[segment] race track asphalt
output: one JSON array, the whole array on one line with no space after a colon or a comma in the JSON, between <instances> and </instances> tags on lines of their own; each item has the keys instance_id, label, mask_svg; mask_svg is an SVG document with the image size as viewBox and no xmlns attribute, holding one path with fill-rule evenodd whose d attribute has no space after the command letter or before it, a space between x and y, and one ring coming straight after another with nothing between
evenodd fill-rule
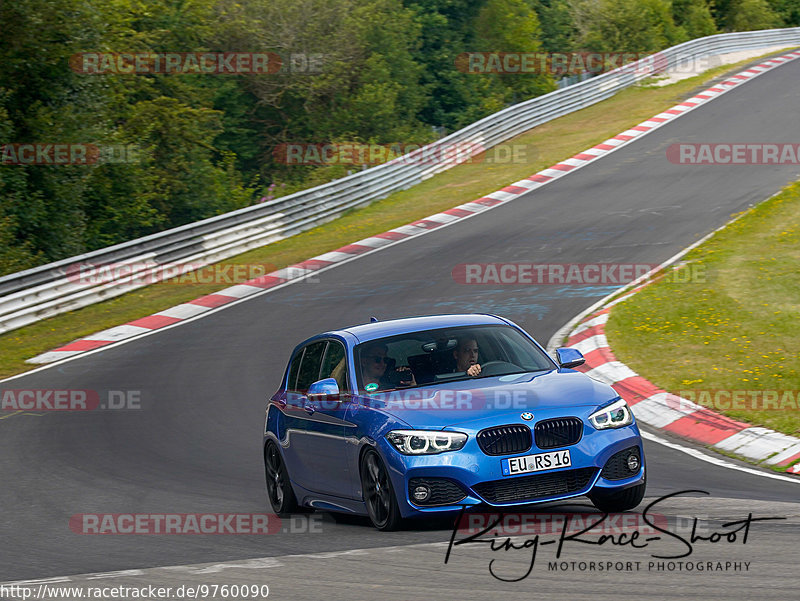
<instances>
[{"instance_id":1,"label":"race track asphalt","mask_svg":"<svg viewBox=\"0 0 800 601\"><path fill-rule=\"evenodd\" d=\"M800 176L798 166L680 166L667 161L666 148L676 142L794 142L800 141L800 59L765 74L574 173L503 206L325 271L313 282L298 282L177 327L0 384L1 389L71 389L140 391L141 410L14 415L0 420L0 581L140 568L447 541L447 523L392 533L380 533L363 523L337 525L327 516L317 518L321 533L285 532L271 536L82 536L68 529L69 517L79 513L121 513L266 512L261 444L265 399L275 391L292 347L308 335L380 318L439 313L488 312L510 317L544 344L560 326L615 287L603 286L481 286L456 283L450 273L457 263L520 262L553 263L659 263ZM708 490L707 513L738 498L737 508L746 512L750 500L763 512L796 513L797 485L718 467L649 441L646 448L650 476L648 498L688 488ZM754 563L772 566L769 544L762 539ZM783 541L796 541L800 530L797 520L785 523ZM340 576L343 580L362 578L354 563L344 562ZM548 575L556 589L560 578L574 586L574 574Z\"/></svg>"}]
</instances>

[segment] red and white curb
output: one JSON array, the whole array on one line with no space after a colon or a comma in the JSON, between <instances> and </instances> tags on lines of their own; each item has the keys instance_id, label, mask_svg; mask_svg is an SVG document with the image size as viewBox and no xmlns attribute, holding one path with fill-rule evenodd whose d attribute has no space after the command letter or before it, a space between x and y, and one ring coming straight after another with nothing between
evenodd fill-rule
<instances>
[{"instance_id":1,"label":"red and white curb","mask_svg":"<svg viewBox=\"0 0 800 601\"><path fill-rule=\"evenodd\" d=\"M734 420L659 388L618 360L609 345L604 331L612 307L628 299L645 287L661 279L669 266L677 266L685 255L740 218L745 214L741 213L731 221L703 237L646 274L602 299L578 315L552 335L546 349L552 354L558 347L571 346L581 351L586 361L578 370L613 387L630 406L638 421L704 445L731 452L746 458L771 465L786 466L789 473L800 474L800 463L789 465L800 459L800 439ZM660 444L670 444L661 439Z\"/></svg>"},{"instance_id":2,"label":"red and white curb","mask_svg":"<svg viewBox=\"0 0 800 601\"><path fill-rule=\"evenodd\" d=\"M616 358L605 335L605 327L612 307L628 299L645 287L661 279L667 267L679 265L685 255L743 216L742 212L729 222L684 249L651 271L594 304L558 330L549 340L547 349L551 354L560 346L571 346L581 351L585 358L585 364L577 368L591 377L611 385L630 406L638 421L704 445L733 453L768 465L789 466L785 471L800 475L800 463L789 465L800 459L800 439L731 419L657 387Z\"/></svg>"},{"instance_id":3,"label":"red and white curb","mask_svg":"<svg viewBox=\"0 0 800 601\"><path fill-rule=\"evenodd\" d=\"M28 363L41 364L54 362L172 325L225 305L289 282L307 278L319 270L406 239L410 239L509 202L530 191L547 184L608 154L746 82L789 61L800 58L800 50L766 61L739 73L679 104L599 144L555 165L476 200L354 243L249 281L239 284L113 328L98 332L27 360Z\"/></svg>"},{"instance_id":4,"label":"red and white curb","mask_svg":"<svg viewBox=\"0 0 800 601\"><path fill-rule=\"evenodd\" d=\"M618 360L609 346L605 333L605 325L608 320L611 307L638 291L641 287L632 293L608 303L601 309L592 313L577 325L568 337L566 345L580 350L587 361L579 369L591 377L611 385L632 408L637 420L656 428L672 433L699 443L771 465L789 465L800 458L800 439L785 435L766 428L756 427L731 419L657 387ZM793 473L800 473L800 464L786 470Z\"/></svg>"}]
</instances>

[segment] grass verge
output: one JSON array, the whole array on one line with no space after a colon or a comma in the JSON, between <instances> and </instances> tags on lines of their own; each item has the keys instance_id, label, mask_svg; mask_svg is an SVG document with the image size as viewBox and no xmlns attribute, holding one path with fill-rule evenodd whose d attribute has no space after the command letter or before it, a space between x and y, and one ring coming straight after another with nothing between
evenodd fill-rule
<instances>
[{"instance_id":1,"label":"grass verge","mask_svg":"<svg viewBox=\"0 0 800 601\"><path fill-rule=\"evenodd\" d=\"M460 165L404 191L398 192L365 208L353 211L323 226L229 259L225 263L271 265L278 269L367 237L478 198L554 164L615 135L680 102L705 83L724 74L737 71L755 58L719 67L671 85L660 87L643 86L626 89L610 99L540 126L507 142L508 145L517 145L519 161L505 161L490 149L487 156L495 160ZM36 366L24 363L26 359L100 330L122 324L226 287L225 284L177 284L166 282L147 287L98 304L58 316L0 335L0 378L30 370Z\"/></svg>"},{"instance_id":2,"label":"grass verge","mask_svg":"<svg viewBox=\"0 0 800 601\"><path fill-rule=\"evenodd\" d=\"M800 185L800 181L784 189L781 193L751 209L686 256L685 277L666 278L648 286L628 300L614 306L605 330L618 359L658 386L735 419L796 436L800 433L800 366L796 360L800 350Z\"/></svg>"}]
</instances>

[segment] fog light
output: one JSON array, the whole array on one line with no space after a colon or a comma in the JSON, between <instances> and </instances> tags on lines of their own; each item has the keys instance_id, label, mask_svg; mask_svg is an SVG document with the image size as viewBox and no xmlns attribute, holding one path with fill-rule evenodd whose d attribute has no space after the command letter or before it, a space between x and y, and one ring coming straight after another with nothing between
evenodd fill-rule
<instances>
[{"instance_id":1,"label":"fog light","mask_svg":"<svg viewBox=\"0 0 800 601\"><path fill-rule=\"evenodd\" d=\"M421 502L427 501L430 496L431 492L430 487L423 485L419 485L414 488L413 496L416 501Z\"/></svg>"},{"instance_id":2,"label":"fog light","mask_svg":"<svg viewBox=\"0 0 800 601\"><path fill-rule=\"evenodd\" d=\"M627 465L629 470L633 472L638 471L639 467L639 459L637 455L632 454L627 457Z\"/></svg>"}]
</instances>

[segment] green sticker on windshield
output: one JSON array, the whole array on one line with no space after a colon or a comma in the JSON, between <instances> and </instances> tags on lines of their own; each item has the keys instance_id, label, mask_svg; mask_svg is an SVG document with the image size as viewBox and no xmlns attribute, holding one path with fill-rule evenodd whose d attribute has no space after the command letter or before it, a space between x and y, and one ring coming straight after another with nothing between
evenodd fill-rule
<instances>
[{"instance_id":1,"label":"green sticker on windshield","mask_svg":"<svg viewBox=\"0 0 800 601\"><path fill-rule=\"evenodd\" d=\"M365 386L365 391L370 392L376 391L379 387L380 386L376 383L370 383Z\"/></svg>"}]
</instances>

